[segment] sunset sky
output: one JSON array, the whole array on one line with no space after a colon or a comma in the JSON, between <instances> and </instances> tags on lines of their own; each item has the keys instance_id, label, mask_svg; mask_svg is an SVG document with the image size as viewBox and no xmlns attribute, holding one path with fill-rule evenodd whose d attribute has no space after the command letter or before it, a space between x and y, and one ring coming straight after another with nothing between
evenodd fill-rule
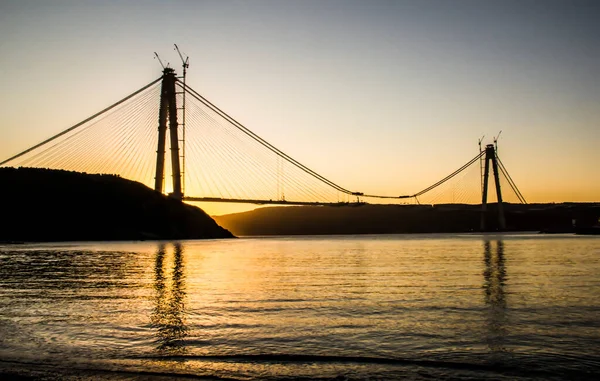
<instances>
[{"instance_id":1,"label":"sunset sky","mask_svg":"<svg viewBox=\"0 0 600 381\"><path fill-rule=\"evenodd\" d=\"M487 144L501 129L500 156L528 202L600 201L600 1L467 0L357 1L318 0L274 1L12 1L0 0L0 161L19 152L71 126L160 76L161 69L152 52L179 69L179 58L173 48L175 42L190 59L188 84L263 138L302 163L346 188L395 195L415 192L446 176L478 153L477 140L485 134ZM206 211L217 214L238 209L210 205Z\"/></svg>"}]
</instances>

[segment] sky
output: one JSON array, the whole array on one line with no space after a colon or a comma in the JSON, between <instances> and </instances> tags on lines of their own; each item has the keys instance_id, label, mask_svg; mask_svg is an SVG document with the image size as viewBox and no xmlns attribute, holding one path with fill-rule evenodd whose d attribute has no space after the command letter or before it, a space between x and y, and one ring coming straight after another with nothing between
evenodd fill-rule
<instances>
[{"instance_id":1,"label":"sky","mask_svg":"<svg viewBox=\"0 0 600 381\"><path fill-rule=\"evenodd\" d=\"M312 169L348 189L395 195L416 192L450 173L477 154L479 137L489 144L500 131L499 155L528 202L600 201L600 1L507 0L497 1L456 0L368 1L309 0L251 1L0 1L0 160L7 158L71 126L160 76L162 68L153 57L155 51L177 69L180 60L173 48L175 42L190 59L188 84L264 139ZM238 210L241 206L204 205L209 214L218 214Z\"/></svg>"}]
</instances>

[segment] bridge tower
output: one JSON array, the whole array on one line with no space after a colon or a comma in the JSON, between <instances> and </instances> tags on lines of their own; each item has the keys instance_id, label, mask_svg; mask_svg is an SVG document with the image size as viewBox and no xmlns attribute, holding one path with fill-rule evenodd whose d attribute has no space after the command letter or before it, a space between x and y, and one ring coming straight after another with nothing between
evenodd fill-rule
<instances>
[{"instance_id":1,"label":"bridge tower","mask_svg":"<svg viewBox=\"0 0 600 381\"><path fill-rule=\"evenodd\" d=\"M166 66L163 71L160 102L159 116L158 137L157 160L156 166L155 185L154 189L163 194L163 189L165 169L165 157L167 122L167 118L169 123L169 132L172 170L173 191L169 196L181 200L183 197L181 177L180 156L178 130L176 92L175 86L176 80L175 70Z\"/></svg>"},{"instance_id":2,"label":"bridge tower","mask_svg":"<svg viewBox=\"0 0 600 381\"><path fill-rule=\"evenodd\" d=\"M485 164L483 178L482 203L481 224L481 230L486 231L487 204L487 200L489 177L490 162L491 162L493 170L496 192L497 197L498 219L498 226L500 230L506 230L506 224L503 209L503 205L502 196L499 178L499 172L495 147L493 144L487 144L485 150Z\"/></svg>"}]
</instances>

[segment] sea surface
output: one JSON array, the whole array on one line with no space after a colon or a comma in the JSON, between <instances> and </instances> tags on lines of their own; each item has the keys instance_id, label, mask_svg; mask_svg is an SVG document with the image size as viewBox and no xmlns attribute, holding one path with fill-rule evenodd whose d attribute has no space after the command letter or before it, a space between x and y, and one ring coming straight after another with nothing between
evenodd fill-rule
<instances>
[{"instance_id":1,"label":"sea surface","mask_svg":"<svg viewBox=\"0 0 600 381\"><path fill-rule=\"evenodd\" d=\"M102 375L107 379L140 379L165 376L193 379L273 380L300 379L374 380L379 379L430 380L571 380L600 379L600 237L525 234L507 235L398 235L246 238L227 240L164 242L108 242L0 245L0 369L38 369L41 375Z\"/></svg>"}]
</instances>

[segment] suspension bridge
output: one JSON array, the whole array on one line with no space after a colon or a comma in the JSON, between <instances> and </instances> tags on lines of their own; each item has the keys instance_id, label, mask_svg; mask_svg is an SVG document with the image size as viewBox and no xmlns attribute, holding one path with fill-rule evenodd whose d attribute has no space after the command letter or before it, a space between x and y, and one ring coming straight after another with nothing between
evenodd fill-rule
<instances>
[{"instance_id":1,"label":"suspension bridge","mask_svg":"<svg viewBox=\"0 0 600 381\"><path fill-rule=\"evenodd\" d=\"M488 201L489 173L493 172L496 200L500 208L506 200L507 188L512 202L526 202L499 157L494 145L488 145L462 166L440 180L417 192L399 195L385 195L347 189L296 160L253 132L200 94L186 83L185 76L178 76L172 68L166 67L160 77L115 103L71 127L1 162L0 166L36 167L94 173L109 173L142 183L172 197L188 202L216 202L291 205L349 205L370 202L434 203L439 200L461 203L481 204L484 212ZM168 139L170 155L166 155Z\"/></svg>"}]
</instances>

